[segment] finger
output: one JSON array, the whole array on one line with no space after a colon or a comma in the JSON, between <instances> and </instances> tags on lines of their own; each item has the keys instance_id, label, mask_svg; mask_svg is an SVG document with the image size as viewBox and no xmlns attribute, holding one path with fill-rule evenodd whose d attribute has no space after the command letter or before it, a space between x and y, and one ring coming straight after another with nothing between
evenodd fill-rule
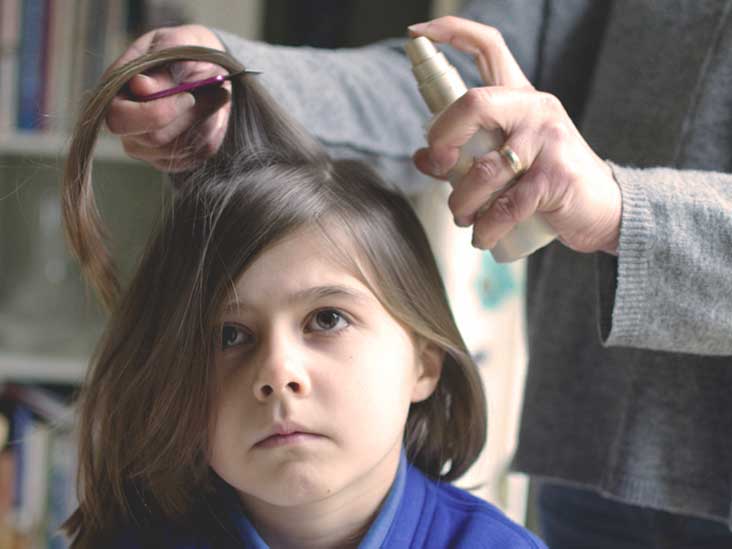
<instances>
[{"instance_id":1,"label":"finger","mask_svg":"<svg viewBox=\"0 0 732 549\"><path fill-rule=\"evenodd\" d=\"M507 136L526 131L541 124L546 116L540 109L540 103L537 97L543 95L536 92L506 88L486 88L472 88L440 114L431 126L427 137L433 162L437 165L437 170L443 172L449 170L459 154L459 149L468 142L475 133L482 129L491 132L500 130ZM539 140L527 141L524 158L535 158L536 152L535 148L541 145Z\"/></svg>"},{"instance_id":2,"label":"finger","mask_svg":"<svg viewBox=\"0 0 732 549\"><path fill-rule=\"evenodd\" d=\"M133 42L124 53L113 62L109 69L113 69L123 65L149 52L184 45L206 45L213 48L211 43L204 43L196 33L191 30L189 25L184 27L159 29L148 32ZM200 61L178 61L166 65L164 69L160 69L153 71L148 71L149 75L155 74L155 78L164 87L153 89L150 94L178 83L191 80L207 78L225 72L222 68L211 63ZM145 95L148 93L141 93L136 95Z\"/></svg>"},{"instance_id":3,"label":"finger","mask_svg":"<svg viewBox=\"0 0 732 549\"><path fill-rule=\"evenodd\" d=\"M182 166L187 166L193 163L198 159L203 160L213 155L210 150L204 143L187 143L182 139L174 142L163 147L155 148L144 147L136 144L124 144L125 153L132 158L145 162L163 171L181 171Z\"/></svg>"},{"instance_id":4,"label":"finger","mask_svg":"<svg viewBox=\"0 0 732 549\"><path fill-rule=\"evenodd\" d=\"M159 169L172 172L187 169L214 155L218 150L225 136L227 126L226 113L218 111L192 128L185 134L165 145L157 147L152 147L129 140L123 141L123 146L126 153L133 158L149 163Z\"/></svg>"},{"instance_id":5,"label":"finger","mask_svg":"<svg viewBox=\"0 0 732 549\"><path fill-rule=\"evenodd\" d=\"M167 125L149 132L126 137L139 145L151 147L161 147L173 141L189 130L198 122L207 119L228 103L231 94L225 89L217 87L214 88L200 89L194 94L196 101L192 109L184 110ZM207 135L200 128L196 133L202 139L206 139ZM228 114L228 108L224 114Z\"/></svg>"},{"instance_id":6,"label":"finger","mask_svg":"<svg viewBox=\"0 0 732 549\"><path fill-rule=\"evenodd\" d=\"M221 127L215 115L196 126L187 133L161 146L150 146L139 142L128 140L123 143L124 151L134 158L146 161L155 161L169 159L178 160L207 150L212 153L216 152L211 143ZM203 133L207 136L202 137Z\"/></svg>"},{"instance_id":7,"label":"finger","mask_svg":"<svg viewBox=\"0 0 732 549\"><path fill-rule=\"evenodd\" d=\"M125 91L129 92L129 99L133 100L137 98L152 94L169 88L175 85L175 83L167 71L155 71L148 74L138 74L134 76L127 82Z\"/></svg>"},{"instance_id":8,"label":"finger","mask_svg":"<svg viewBox=\"0 0 732 549\"><path fill-rule=\"evenodd\" d=\"M108 128L111 133L122 136L143 134L164 128L188 110L192 110L195 104L195 97L190 93L181 93L147 102L134 101L118 96L113 99L105 120Z\"/></svg>"},{"instance_id":9,"label":"finger","mask_svg":"<svg viewBox=\"0 0 732 549\"><path fill-rule=\"evenodd\" d=\"M226 124L220 124L213 131L211 138L203 143L199 143L198 147L190 146L186 149L180 149L169 156L150 161L149 163L158 170L170 173L175 173L190 170L196 168L206 160L212 157L217 151L223 141L226 131ZM205 124L212 124L214 123L210 118Z\"/></svg>"},{"instance_id":10,"label":"finger","mask_svg":"<svg viewBox=\"0 0 732 549\"><path fill-rule=\"evenodd\" d=\"M445 173L440 173L438 167L432 159L429 148L423 148L416 151L413 156L413 161L418 170L427 175L436 179L447 180L447 177Z\"/></svg>"},{"instance_id":11,"label":"finger","mask_svg":"<svg viewBox=\"0 0 732 549\"><path fill-rule=\"evenodd\" d=\"M546 178L542 177L535 177L532 172L528 172L514 185L507 190L500 193L489 208L479 214L474 226L473 235L473 246L482 249L491 249L519 223L527 219L536 213L540 206L547 191Z\"/></svg>"},{"instance_id":12,"label":"finger","mask_svg":"<svg viewBox=\"0 0 732 549\"><path fill-rule=\"evenodd\" d=\"M513 181L517 175L503 156L496 150L491 152L475 160L469 171L454 185L454 189L448 200L448 205L455 219L456 224L460 226L468 226L472 224L480 210L487 208L503 189ZM515 145L506 143L514 149Z\"/></svg>"},{"instance_id":13,"label":"finger","mask_svg":"<svg viewBox=\"0 0 732 549\"><path fill-rule=\"evenodd\" d=\"M474 56L483 80L487 85L496 86L521 87L531 87L531 83L524 74L505 42L501 33L495 28L473 21L452 16L446 16L428 22L410 26L409 30L414 35L423 35L436 42L447 43L462 51Z\"/></svg>"}]
</instances>

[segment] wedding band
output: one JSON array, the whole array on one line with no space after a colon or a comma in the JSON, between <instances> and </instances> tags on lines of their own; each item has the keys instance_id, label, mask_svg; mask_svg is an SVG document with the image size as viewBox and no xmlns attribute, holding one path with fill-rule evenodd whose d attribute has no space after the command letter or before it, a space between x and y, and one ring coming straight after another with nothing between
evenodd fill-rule
<instances>
[{"instance_id":1,"label":"wedding band","mask_svg":"<svg viewBox=\"0 0 732 549\"><path fill-rule=\"evenodd\" d=\"M499 154L507 161L511 169L514 173L516 177L520 177L526 170L517 154L507 145L503 145L499 150Z\"/></svg>"}]
</instances>

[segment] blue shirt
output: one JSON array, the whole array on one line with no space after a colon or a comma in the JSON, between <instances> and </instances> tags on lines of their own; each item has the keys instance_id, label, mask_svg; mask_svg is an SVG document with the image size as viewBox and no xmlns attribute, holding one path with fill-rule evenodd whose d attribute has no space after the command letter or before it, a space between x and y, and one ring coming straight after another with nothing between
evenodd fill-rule
<instances>
[{"instance_id":1,"label":"blue shirt","mask_svg":"<svg viewBox=\"0 0 732 549\"><path fill-rule=\"evenodd\" d=\"M383 546L403 498L409 464L406 460L404 451L402 452L400 462L394 482L376 518L358 547L360 549L379 549ZM235 519L240 534L245 547L253 549L268 549L269 547L244 514L239 514Z\"/></svg>"},{"instance_id":2,"label":"blue shirt","mask_svg":"<svg viewBox=\"0 0 732 549\"><path fill-rule=\"evenodd\" d=\"M402 451L396 478L375 520L359 545L359 549L449 548L453 549L546 549L546 545L528 531L512 521L491 504L447 483L436 482L428 478L416 467L410 464ZM227 505L231 528L226 541L212 544L204 534L188 535L170 530L154 533L157 541L151 546L177 549L213 549L239 547L254 549L269 549L267 545L237 504ZM148 536L130 532L118 538L116 548L141 549L150 545Z\"/></svg>"}]
</instances>

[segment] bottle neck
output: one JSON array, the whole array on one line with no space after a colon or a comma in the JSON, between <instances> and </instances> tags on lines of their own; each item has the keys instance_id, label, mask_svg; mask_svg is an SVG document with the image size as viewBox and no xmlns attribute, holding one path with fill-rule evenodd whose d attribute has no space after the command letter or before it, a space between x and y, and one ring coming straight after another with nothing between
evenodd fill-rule
<instances>
[{"instance_id":1,"label":"bottle neck","mask_svg":"<svg viewBox=\"0 0 732 549\"><path fill-rule=\"evenodd\" d=\"M442 111L453 102L466 93L467 88L457 71L453 66L449 66L447 70L435 77L420 83L419 90L423 98L431 113L436 114Z\"/></svg>"}]
</instances>

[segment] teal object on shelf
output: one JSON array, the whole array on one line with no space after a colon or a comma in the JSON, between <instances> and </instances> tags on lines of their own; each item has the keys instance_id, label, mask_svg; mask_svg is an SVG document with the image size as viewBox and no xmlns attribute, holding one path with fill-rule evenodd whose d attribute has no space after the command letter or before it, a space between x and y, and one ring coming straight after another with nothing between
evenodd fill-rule
<instances>
[{"instance_id":1,"label":"teal object on shelf","mask_svg":"<svg viewBox=\"0 0 732 549\"><path fill-rule=\"evenodd\" d=\"M512 268L509 264L501 264L496 262L490 253L484 253L482 256L480 273L477 278L476 283L476 290L480 300L481 305L484 309L489 310L497 308L508 298L517 293L519 285Z\"/></svg>"}]
</instances>

